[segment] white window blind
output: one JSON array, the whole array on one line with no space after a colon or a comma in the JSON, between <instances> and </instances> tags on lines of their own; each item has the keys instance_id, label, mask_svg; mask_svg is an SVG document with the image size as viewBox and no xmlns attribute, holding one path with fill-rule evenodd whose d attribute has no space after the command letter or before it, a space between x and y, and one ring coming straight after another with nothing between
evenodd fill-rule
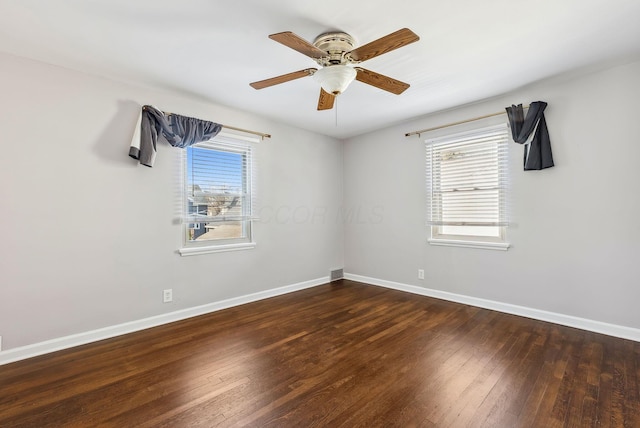
<instances>
[{"instance_id":1,"label":"white window blind","mask_svg":"<svg viewBox=\"0 0 640 428\"><path fill-rule=\"evenodd\" d=\"M186 148L184 158L184 211L183 220L185 231L185 246L196 249L183 248L179 251L182 255L243 249L255 246L252 237L252 225L255 193L253 187L255 168L251 145L236 136L225 136L220 134L210 141L201 143ZM214 245L217 250L208 250Z\"/></svg>"},{"instance_id":2,"label":"white window blind","mask_svg":"<svg viewBox=\"0 0 640 428\"><path fill-rule=\"evenodd\" d=\"M184 221L188 223L203 222L216 222L234 220L246 220L251 218L251 199L252 195L251 176L250 172L252 168L251 148L224 144L207 142L195 145L187 149L187 184L186 195L191 207Z\"/></svg>"},{"instance_id":3,"label":"white window blind","mask_svg":"<svg viewBox=\"0 0 640 428\"><path fill-rule=\"evenodd\" d=\"M428 207L428 224L432 226L432 236L441 235L450 235L500 237L500 228L507 226L507 216L506 197L508 173L507 169L508 129L505 124L428 140L426 146Z\"/></svg>"}]
</instances>

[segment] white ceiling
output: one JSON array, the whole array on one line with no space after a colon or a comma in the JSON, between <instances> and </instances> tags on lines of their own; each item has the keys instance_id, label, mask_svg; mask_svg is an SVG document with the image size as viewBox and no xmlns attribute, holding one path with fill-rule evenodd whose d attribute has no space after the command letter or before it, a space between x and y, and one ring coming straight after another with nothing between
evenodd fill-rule
<instances>
[{"instance_id":1,"label":"white ceiling","mask_svg":"<svg viewBox=\"0 0 640 428\"><path fill-rule=\"evenodd\" d=\"M492 97L547 77L582 69L630 61L640 57L640 0L401 0L326 0L315 2L295 0L0 0L0 51L111 78L183 91L222 104L252 112L299 127L343 139L418 116ZM257 91L248 83L318 65L313 60L266 37L270 34L289 30L311 42L320 34L335 29L351 34L360 46L404 27L412 29L422 40L363 63L363 67L411 84L407 92L397 96L356 81L338 99L338 111L316 111L319 86L309 77Z\"/></svg>"}]
</instances>

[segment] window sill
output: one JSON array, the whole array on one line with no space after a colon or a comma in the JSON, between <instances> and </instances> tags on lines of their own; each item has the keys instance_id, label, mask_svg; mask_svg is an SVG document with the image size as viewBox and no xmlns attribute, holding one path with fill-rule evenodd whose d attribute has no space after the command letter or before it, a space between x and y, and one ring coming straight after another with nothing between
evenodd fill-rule
<instances>
[{"instance_id":1,"label":"window sill","mask_svg":"<svg viewBox=\"0 0 640 428\"><path fill-rule=\"evenodd\" d=\"M247 250L252 249L256 247L256 243L250 242L252 243L231 244L211 246L193 247L182 248L178 250L179 254L182 256L189 256L214 253Z\"/></svg>"},{"instance_id":2,"label":"window sill","mask_svg":"<svg viewBox=\"0 0 640 428\"><path fill-rule=\"evenodd\" d=\"M506 251L510 247L509 243L488 242L472 241L453 240L441 239L428 239L428 244L436 246L446 246L455 247L472 248L493 250Z\"/></svg>"}]
</instances>

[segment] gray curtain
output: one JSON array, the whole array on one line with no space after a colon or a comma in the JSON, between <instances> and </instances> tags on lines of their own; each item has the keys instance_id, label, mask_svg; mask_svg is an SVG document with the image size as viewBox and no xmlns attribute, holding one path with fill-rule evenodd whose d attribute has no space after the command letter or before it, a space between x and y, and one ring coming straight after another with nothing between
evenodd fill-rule
<instances>
[{"instance_id":1,"label":"gray curtain","mask_svg":"<svg viewBox=\"0 0 640 428\"><path fill-rule=\"evenodd\" d=\"M529 110L525 118L522 105L507 107L506 109L511 127L513 139L516 143L523 144L527 141L531 134L535 131L533 139L531 140L530 147L525 147L524 154L524 170L539 170L554 166L550 140L545 118L543 113L548 103L540 101L537 101L530 104Z\"/></svg>"},{"instance_id":2,"label":"gray curtain","mask_svg":"<svg viewBox=\"0 0 640 428\"><path fill-rule=\"evenodd\" d=\"M222 125L216 123L195 118L172 114L166 115L161 111L146 104L142 109L139 133L139 146L137 141L133 141L128 154L145 166L152 167L155 159L158 137L162 135L171 146L184 148L200 142L206 141L214 137L221 131Z\"/></svg>"}]
</instances>

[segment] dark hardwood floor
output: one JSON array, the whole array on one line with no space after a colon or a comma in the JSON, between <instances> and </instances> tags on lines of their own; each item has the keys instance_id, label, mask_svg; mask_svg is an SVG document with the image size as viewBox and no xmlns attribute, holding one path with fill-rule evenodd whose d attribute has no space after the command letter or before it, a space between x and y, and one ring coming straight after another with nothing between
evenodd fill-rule
<instances>
[{"instance_id":1,"label":"dark hardwood floor","mask_svg":"<svg viewBox=\"0 0 640 428\"><path fill-rule=\"evenodd\" d=\"M640 343L615 338L538 321L348 281L338 282L27 360L0 367L0 427L163 427L253 426L258 427L556 427L640 427Z\"/></svg>"}]
</instances>

